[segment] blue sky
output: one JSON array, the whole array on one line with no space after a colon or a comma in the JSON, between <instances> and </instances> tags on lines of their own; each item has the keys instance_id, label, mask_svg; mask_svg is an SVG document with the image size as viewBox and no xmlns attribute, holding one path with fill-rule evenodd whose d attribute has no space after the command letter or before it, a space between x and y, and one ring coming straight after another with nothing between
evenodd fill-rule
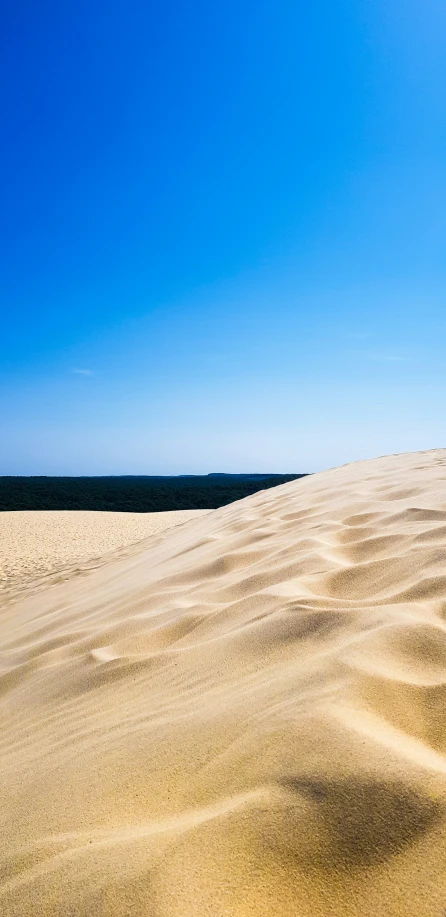
<instances>
[{"instance_id":1,"label":"blue sky","mask_svg":"<svg viewBox=\"0 0 446 917\"><path fill-rule=\"evenodd\" d=\"M441 0L273 0L162 2L82 0L75 4L17 2L6 9L0 43L1 83L3 87L1 266L2 332L0 338L1 435L0 474L205 473L211 471L312 471L377 454L446 446L445 402L446 288L446 10Z\"/></svg>"}]
</instances>

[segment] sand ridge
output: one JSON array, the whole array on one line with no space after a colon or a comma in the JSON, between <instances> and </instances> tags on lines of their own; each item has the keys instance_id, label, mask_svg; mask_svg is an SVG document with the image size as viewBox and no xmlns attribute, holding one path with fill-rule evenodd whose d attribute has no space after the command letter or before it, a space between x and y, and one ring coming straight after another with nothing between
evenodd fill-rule
<instances>
[{"instance_id":1,"label":"sand ridge","mask_svg":"<svg viewBox=\"0 0 446 917\"><path fill-rule=\"evenodd\" d=\"M71 917L147 915L151 917L348 917L443 917L446 903L446 449L392 456L334 469L257 494L141 543L131 554L6 607L0 622L0 803L3 843L0 853L0 912L8 917Z\"/></svg>"},{"instance_id":2,"label":"sand ridge","mask_svg":"<svg viewBox=\"0 0 446 917\"><path fill-rule=\"evenodd\" d=\"M158 535L175 525L183 524L209 511L205 510L148 513L104 512L96 511L8 511L0 513L0 587L8 593L22 593L30 586L50 584L57 576L66 580L72 573L91 566L93 561L102 563L104 555L124 549L149 536Z\"/></svg>"}]
</instances>

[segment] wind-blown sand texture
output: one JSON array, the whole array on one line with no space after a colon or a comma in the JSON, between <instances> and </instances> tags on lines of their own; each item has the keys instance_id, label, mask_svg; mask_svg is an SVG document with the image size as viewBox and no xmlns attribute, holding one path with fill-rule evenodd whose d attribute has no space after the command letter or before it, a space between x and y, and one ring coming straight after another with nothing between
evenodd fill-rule
<instances>
[{"instance_id":1,"label":"wind-blown sand texture","mask_svg":"<svg viewBox=\"0 0 446 917\"><path fill-rule=\"evenodd\" d=\"M75 572L81 572L93 562L103 562L102 555L122 549L153 534L159 534L165 530L210 511L193 510L150 513L102 512L94 511L17 511L0 513L0 586L8 590L22 591L39 580L43 585L59 573L62 579Z\"/></svg>"},{"instance_id":2,"label":"wind-blown sand texture","mask_svg":"<svg viewBox=\"0 0 446 917\"><path fill-rule=\"evenodd\" d=\"M129 555L7 607L1 619L0 913L6 917L355 917L444 917L446 896L446 450L384 458L342 467L259 493L140 544Z\"/></svg>"}]
</instances>

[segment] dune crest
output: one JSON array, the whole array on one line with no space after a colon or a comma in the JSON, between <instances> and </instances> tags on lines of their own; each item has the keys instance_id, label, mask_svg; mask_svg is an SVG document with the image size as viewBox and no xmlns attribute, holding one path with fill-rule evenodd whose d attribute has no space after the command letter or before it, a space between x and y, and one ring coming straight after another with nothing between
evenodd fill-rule
<instances>
[{"instance_id":1,"label":"dune crest","mask_svg":"<svg viewBox=\"0 0 446 917\"><path fill-rule=\"evenodd\" d=\"M35 590L39 587L49 585L59 578L64 580L88 570L110 558L103 556L115 551L122 554L138 541L153 535L158 535L176 525L183 524L193 518L203 516L209 510L174 511L151 513L140 513L60 510L62 511L12 511L0 512L0 586L8 597Z\"/></svg>"},{"instance_id":2,"label":"dune crest","mask_svg":"<svg viewBox=\"0 0 446 917\"><path fill-rule=\"evenodd\" d=\"M0 620L0 796L3 844L0 853L0 913L6 917L202 917L445 917L446 897L446 449L359 462L264 491L139 543L125 556L112 557L97 568L6 606Z\"/></svg>"}]
</instances>

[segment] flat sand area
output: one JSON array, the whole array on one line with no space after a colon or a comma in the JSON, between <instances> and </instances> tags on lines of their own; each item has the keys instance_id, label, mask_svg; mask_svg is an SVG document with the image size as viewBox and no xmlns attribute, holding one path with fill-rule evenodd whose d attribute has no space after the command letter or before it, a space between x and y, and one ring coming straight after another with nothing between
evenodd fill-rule
<instances>
[{"instance_id":1,"label":"flat sand area","mask_svg":"<svg viewBox=\"0 0 446 917\"><path fill-rule=\"evenodd\" d=\"M111 552L125 548L153 534L160 534L167 529L197 517L209 511L194 510L152 513L101 512L93 511L21 511L0 513L0 587L22 589L38 579L50 577L75 565L85 565Z\"/></svg>"},{"instance_id":2,"label":"flat sand area","mask_svg":"<svg viewBox=\"0 0 446 917\"><path fill-rule=\"evenodd\" d=\"M321 473L252 496L151 537L96 567L6 605L0 617L0 912L3 917L325 917L443 917L446 912L446 449L374 459Z\"/></svg>"}]
</instances>

